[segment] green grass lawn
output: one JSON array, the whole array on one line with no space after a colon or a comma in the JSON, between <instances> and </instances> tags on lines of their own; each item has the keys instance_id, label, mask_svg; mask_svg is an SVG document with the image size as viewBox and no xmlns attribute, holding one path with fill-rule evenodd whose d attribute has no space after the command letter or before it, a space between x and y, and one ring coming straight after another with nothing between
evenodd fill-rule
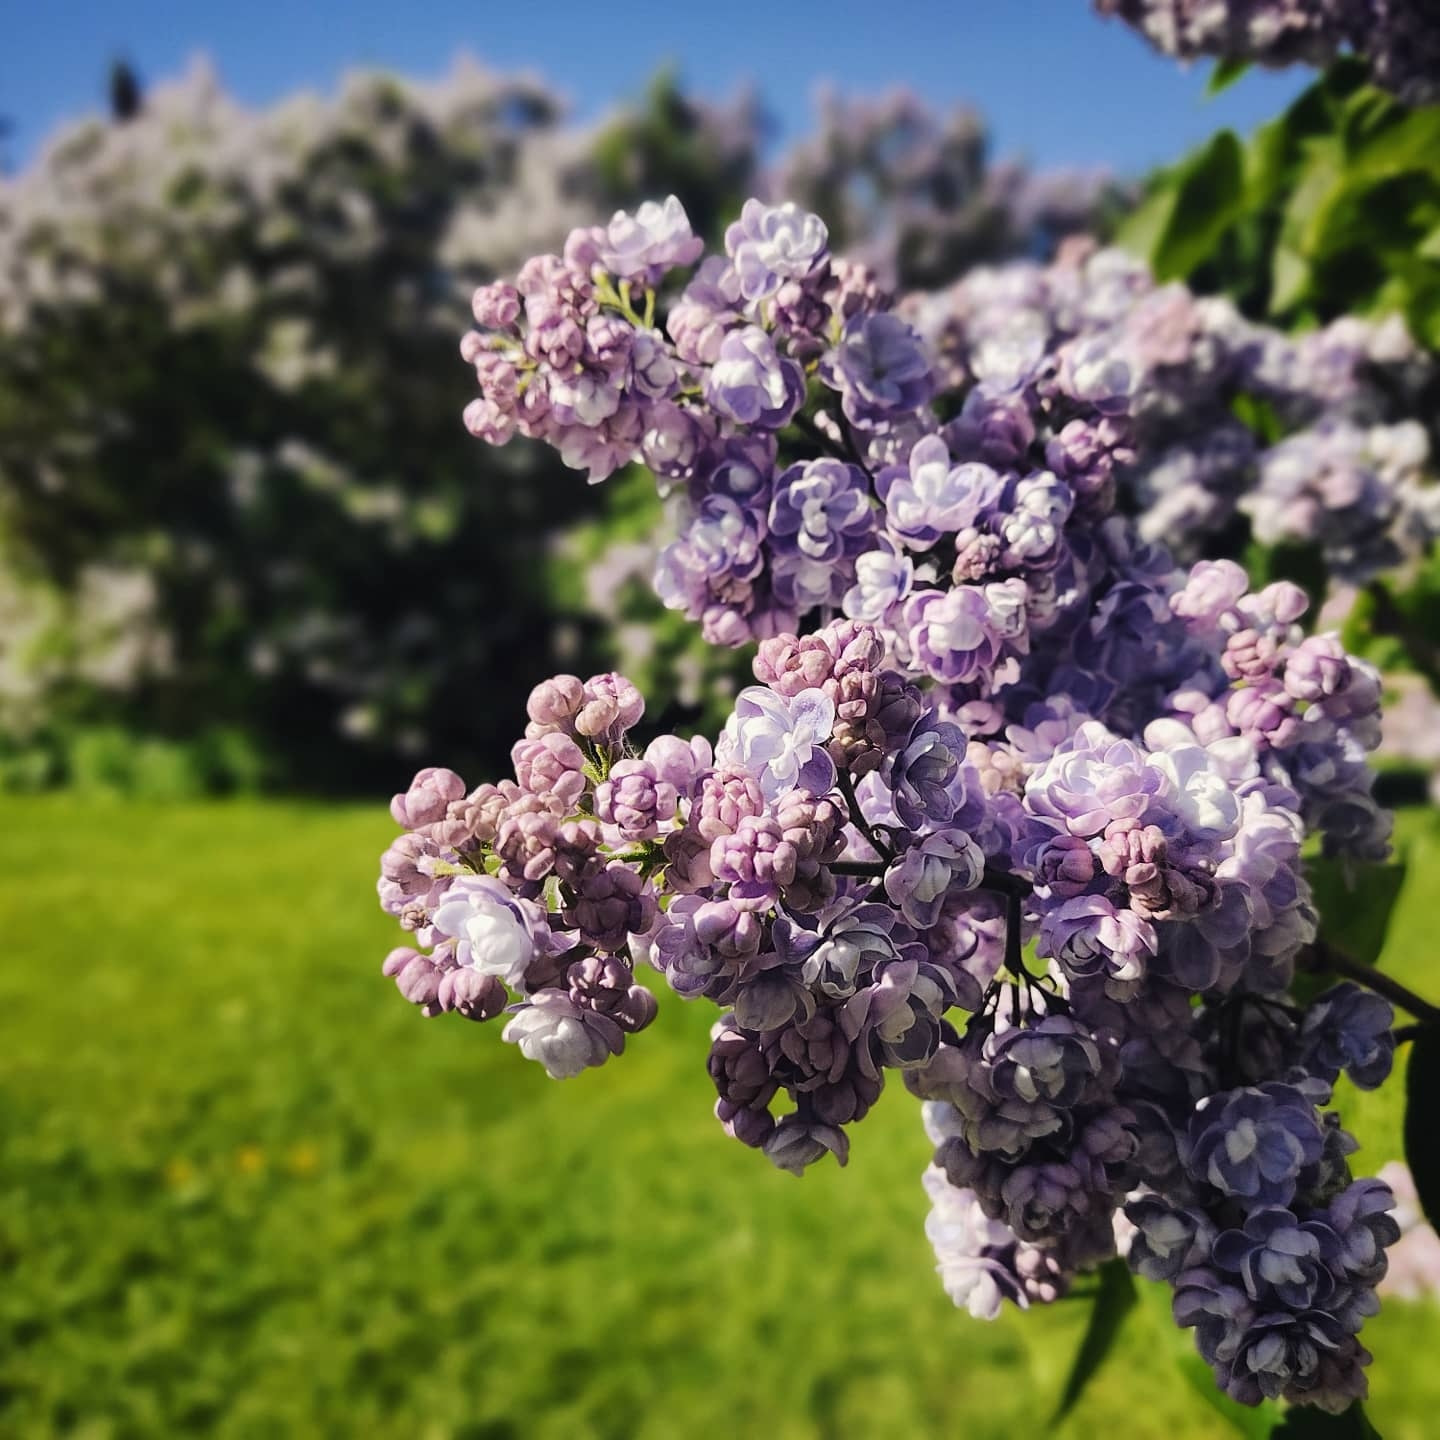
<instances>
[{"instance_id":1,"label":"green grass lawn","mask_svg":"<svg viewBox=\"0 0 1440 1440\"><path fill-rule=\"evenodd\" d=\"M0 856L0 1437L165 1436L566 1437L1030 1437L1042 1434L1087 1315L1081 1300L985 1326L954 1310L938 1286L923 1231L925 1145L914 1104L897 1083L857 1132L849 1169L823 1166L797 1181L725 1137L713 1120L704 1060L711 1007L666 998L658 1023L617 1063L559 1085L484 1027L419 1017L378 973L395 932L372 898L376 856L393 829L382 810L239 803L172 807L1 799ZM1174 1378L1169 1342L1137 1311L1118 1350L1062 1433L1180 1440L1223 1433L1216 1415ZM1440 1386L1440 1306L1393 1304L1366 1332L1374 1353L1372 1418L1388 1440L1435 1435ZM1421 984L1436 952L1432 886L1440 874L1440 833L1410 817L1416 860L1384 964ZM1399 1153L1399 1086L1381 1096L1344 1096L1369 1171Z\"/></svg>"}]
</instances>

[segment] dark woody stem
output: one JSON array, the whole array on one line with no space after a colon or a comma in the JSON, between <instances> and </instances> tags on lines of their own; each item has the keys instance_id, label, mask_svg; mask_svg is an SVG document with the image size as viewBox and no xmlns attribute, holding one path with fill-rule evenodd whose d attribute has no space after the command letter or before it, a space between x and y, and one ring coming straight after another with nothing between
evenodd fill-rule
<instances>
[{"instance_id":1,"label":"dark woody stem","mask_svg":"<svg viewBox=\"0 0 1440 1440\"><path fill-rule=\"evenodd\" d=\"M1032 884L1021 877L988 865L985 869L978 888L1002 894L1011 900L1022 901L1032 893Z\"/></svg>"},{"instance_id":2,"label":"dark woody stem","mask_svg":"<svg viewBox=\"0 0 1440 1440\"><path fill-rule=\"evenodd\" d=\"M1032 979L1024 963L1022 943L1022 920L1023 898L1017 890L1006 891L1006 932L1004 962L1006 968L1011 974L1028 982Z\"/></svg>"},{"instance_id":3,"label":"dark woody stem","mask_svg":"<svg viewBox=\"0 0 1440 1440\"><path fill-rule=\"evenodd\" d=\"M861 470L871 482L872 489L877 485L876 477L864 459L857 445L848 421L843 418L837 422L849 460Z\"/></svg>"},{"instance_id":4,"label":"dark woody stem","mask_svg":"<svg viewBox=\"0 0 1440 1440\"><path fill-rule=\"evenodd\" d=\"M830 867L838 874L851 873L866 873L881 874L885 866L895 859L893 849L881 839L864 816L857 798L850 775L846 769L837 767L837 786L847 805L852 823L883 861L880 868L864 872L843 870L838 865Z\"/></svg>"}]
</instances>

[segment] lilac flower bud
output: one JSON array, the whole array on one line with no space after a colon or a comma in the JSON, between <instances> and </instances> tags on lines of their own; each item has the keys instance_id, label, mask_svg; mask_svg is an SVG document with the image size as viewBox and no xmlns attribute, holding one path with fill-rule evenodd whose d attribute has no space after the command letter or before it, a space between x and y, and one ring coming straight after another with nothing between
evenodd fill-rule
<instances>
[{"instance_id":1,"label":"lilac flower bud","mask_svg":"<svg viewBox=\"0 0 1440 1440\"><path fill-rule=\"evenodd\" d=\"M637 872L616 862L585 877L576 885L574 898L561 910L566 923L576 929L585 942L605 951L619 950L630 934L644 934L655 918L656 906L652 888Z\"/></svg>"},{"instance_id":2,"label":"lilac flower bud","mask_svg":"<svg viewBox=\"0 0 1440 1440\"><path fill-rule=\"evenodd\" d=\"M574 718L575 729L581 735L610 744L618 744L625 734L638 723L644 712L644 699L632 682L620 675L614 673L593 676L583 684L583 700Z\"/></svg>"},{"instance_id":3,"label":"lilac flower bud","mask_svg":"<svg viewBox=\"0 0 1440 1440\"><path fill-rule=\"evenodd\" d=\"M553 801L547 796L524 794L502 812L492 847L496 856L502 861L501 878L514 889L538 886L555 869L561 822Z\"/></svg>"},{"instance_id":4,"label":"lilac flower bud","mask_svg":"<svg viewBox=\"0 0 1440 1440\"><path fill-rule=\"evenodd\" d=\"M709 741L704 736L696 736L688 741L674 735L662 735L653 740L645 750L643 758L652 768L658 783L673 788L679 798L689 797L697 777L713 765L713 752Z\"/></svg>"},{"instance_id":5,"label":"lilac flower bud","mask_svg":"<svg viewBox=\"0 0 1440 1440\"><path fill-rule=\"evenodd\" d=\"M382 899L426 897L443 891L448 881L436 877L435 866L440 857L438 846L427 836L410 832L397 837L382 855L380 868L381 872ZM388 903L385 908L396 913Z\"/></svg>"},{"instance_id":6,"label":"lilac flower bud","mask_svg":"<svg viewBox=\"0 0 1440 1440\"><path fill-rule=\"evenodd\" d=\"M743 1031L731 1015L721 1016L713 1029L708 1069L720 1099L720 1105L729 1113L721 1115L722 1121L739 1110L764 1111L776 1093L778 1085L772 1066L758 1038Z\"/></svg>"},{"instance_id":7,"label":"lilac flower bud","mask_svg":"<svg viewBox=\"0 0 1440 1440\"><path fill-rule=\"evenodd\" d=\"M465 833L481 844L487 844L493 841L506 811L523 793L514 781L504 781L499 785L485 783L479 786L465 798L452 804L451 811L454 820Z\"/></svg>"},{"instance_id":8,"label":"lilac flower bud","mask_svg":"<svg viewBox=\"0 0 1440 1440\"><path fill-rule=\"evenodd\" d=\"M708 845L723 835L733 834L738 828L742 817L761 815L765 808L765 796L757 780L748 770L733 766L724 765L702 777L697 786L688 824Z\"/></svg>"},{"instance_id":9,"label":"lilac flower bud","mask_svg":"<svg viewBox=\"0 0 1440 1440\"><path fill-rule=\"evenodd\" d=\"M584 688L577 676L558 675L534 687L527 703L527 712L532 722L541 729L540 733L551 731L573 732L575 718L584 703Z\"/></svg>"},{"instance_id":10,"label":"lilac flower bud","mask_svg":"<svg viewBox=\"0 0 1440 1440\"><path fill-rule=\"evenodd\" d=\"M608 1017L627 1033L636 1033L652 1022L658 1009L654 996L645 988L634 983L634 975L629 966L612 957L592 956L572 964L566 973L569 997L576 1005Z\"/></svg>"},{"instance_id":11,"label":"lilac flower bud","mask_svg":"<svg viewBox=\"0 0 1440 1440\"><path fill-rule=\"evenodd\" d=\"M709 867L717 880L728 885L728 897L732 903L748 908L769 908L779 897L780 890L794 879L798 857L794 846L786 841L777 822L769 815L742 817L734 834L719 836L712 844Z\"/></svg>"},{"instance_id":12,"label":"lilac flower bud","mask_svg":"<svg viewBox=\"0 0 1440 1440\"><path fill-rule=\"evenodd\" d=\"M694 934L701 944L730 959L747 958L756 954L765 936L764 922L753 911L728 900L700 902L693 911Z\"/></svg>"},{"instance_id":13,"label":"lilac flower bud","mask_svg":"<svg viewBox=\"0 0 1440 1440\"><path fill-rule=\"evenodd\" d=\"M408 947L399 947L389 952L382 966L382 974L393 979L401 995L412 1004L421 1007L427 1018L440 1013L443 1007L437 1003L441 981L446 971L432 958Z\"/></svg>"},{"instance_id":14,"label":"lilac flower bud","mask_svg":"<svg viewBox=\"0 0 1440 1440\"><path fill-rule=\"evenodd\" d=\"M1232 560L1200 561L1192 569L1186 585L1171 598L1171 607L1175 614L1198 628L1214 629L1249 588L1249 579L1242 567Z\"/></svg>"},{"instance_id":15,"label":"lilac flower bud","mask_svg":"<svg viewBox=\"0 0 1440 1440\"><path fill-rule=\"evenodd\" d=\"M470 434L488 444L499 447L508 444L517 431L516 418L491 397L478 397L467 404L463 413L463 423Z\"/></svg>"},{"instance_id":16,"label":"lilac flower bud","mask_svg":"<svg viewBox=\"0 0 1440 1440\"><path fill-rule=\"evenodd\" d=\"M800 1176L807 1167L829 1154L833 1154L842 1167L848 1160L849 1141L842 1129L813 1120L804 1120L795 1114L783 1118L763 1142L764 1154L778 1167Z\"/></svg>"},{"instance_id":17,"label":"lilac flower bud","mask_svg":"<svg viewBox=\"0 0 1440 1440\"><path fill-rule=\"evenodd\" d=\"M511 752L518 785L528 793L543 799L565 812L574 810L589 783L584 773L585 757L573 740L563 733L551 732L517 742Z\"/></svg>"},{"instance_id":18,"label":"lilac flower bud","mask_svg":"<svg viewBox=\"0 0 1440 1440\"><path fill-rule=\"evenodd\" d=\"M445 818L449 804L465 795L465 784L454 771L439 767L427 767L417 772L406 793L394 795L390 804L391 814L398 824L412 830L433 824Z\"/></svg>"},{"instance_id":19,"label":"lilac flower bud","mask_svg":"<svg viewBox=\"0 0 1440 1440\"><path fill-rule=\"evenodd\" d=\"M482 973L472 967L460 967L446 971L441 977L438 989L437 1003L444 1011L452 1011L465 1019L482 1023L503 1013L509 1002L509 996L502 981L496 976Z\"/></svg>"},{"instance_id":20,"label":"lilac flower bud","mask_svg":"<svg viewBox=\"0 0 1440 1440\"><path fill-rule=\"evenodd\" d=\"M678 803L678 798L674 787L659 780L653 767L645 760L629 759L617 762L596 791L596 814L602 822L613 827L623 841L641 841L652 839L659 834L661 827L673 821Z\"/></svg>"},{"instance_id":21,"label":"lilac flower bud","mask_svg":"<svg viewBox=\"0 0 1440 1440\"><path fill-rule=\"evenodd\" d=\"M1036 882L1058 899L1069 899L1083 894L1090 886L1096 875L1095 856L1086 840L1063 832L1047 840L1035 859Z\"/></svg>"},{"instance_id":22,"label":"lilac flower bud","mask_svg":"<svg viewBox=\"0 0 1440 1440\"><path fill-rule=\"evenodd\" d=\"M1351 665L1337 635L1329 634L1309 636L1286 657L1283 680L1287 693L1300 701L1319 701L1344 690L1351 680Z\"/></svg>"}]
</instances>

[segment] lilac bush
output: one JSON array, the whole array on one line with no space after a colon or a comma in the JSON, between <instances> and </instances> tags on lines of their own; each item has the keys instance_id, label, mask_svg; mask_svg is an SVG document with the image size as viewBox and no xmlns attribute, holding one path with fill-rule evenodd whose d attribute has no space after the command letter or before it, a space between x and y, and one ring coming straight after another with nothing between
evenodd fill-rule
<instances>
[{"instance_id":1,"label":"lilac bush","mask_svg":"<svg viewBox=\"0 0 1440 1440\"><path fill-rule=\"evenodd\" d=\"M1343 51L1352 51L1370 62L1376 81L1412 104L1432 103L1440 94L1440 15L1428 0L1092 0L1100 14L1119 16L1161 51L1186 61L1207 55L1225 61L1281 67L1297 63L1325 66Z\"/></svg>"},{"instance_id":2,"label":"lilac bush","mask_svg":"<svg viewBox=\"0 0 1440 1440\"><path fill-rule=\"evenodd\" d=\"M448 770L425 769L391 807L404 832L381 860L380 902L414 938L384 966L423 1013L506 1019L502 1037L560 1079L608 1061L656 1015L636 968L648 964L678 996L719 1006L707 1064L723 1129L788 1171L848 1155L852 1135L894 1071L922 1104L934 1148L929 1231L948 1293L977 1316L1058 1299L1078 1275L1124 1252L1138 1274L1174 1287L1174 1311L1227 1393L1246 1405L1277 1397L1339 1410L1366 1389L1360 1334L1398 1232L1387 1186L1351 1175L1352 1140L1330 1102L1336 1079L1383 1083L1395 1053L1392 1006L1319 937L1306 842L1354 867L1388 854L1390 818L1374 801L1369 755L1379 741L1380 680L1332 634L1305 630L1306 594L1285 581L1258 588L1229 560L1182 566L1123 509L1125 474L1164 422L1165 329L1136 296L1180 319L1177 364L1222 346L1194 343L1191 303L1106 253L982 279L943 300L939 319L891 300L862 268L830 256L818 217L753 202L708 259L671 203L573 233L563 249L480 291L465 348L483 386L469 423L485 439L519 431L574 455L594 482L638 459L677 497L687 526L660 565L659 592L722 643L758 639L754 676L714 741L663 734L640 744L640 692L618 675L558 676L534 690L511 778L470 789ZM1346 976L1317 994L1312 975Z\"/></svg>"}]
</instances>

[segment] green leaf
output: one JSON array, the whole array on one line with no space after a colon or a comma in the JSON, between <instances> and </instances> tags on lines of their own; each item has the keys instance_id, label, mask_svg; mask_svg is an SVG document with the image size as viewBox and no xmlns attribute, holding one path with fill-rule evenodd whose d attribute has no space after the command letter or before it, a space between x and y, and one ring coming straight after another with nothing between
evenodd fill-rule
<instances>
[{"instance_id":1,"label":"green leaf","mask_svg":"<svg viewBox=\"0 0 1440 1440\"><path fill-rule=\"evenodd\" d=\"M1114 236L1115 243L1150 263L1161 237L1168 226L1174 209L1177 187L1173 175L1165 175L1153 182L1144 198L1118 226Z\"/></svg>"},{"instance_id":2,"label":"green leaf","mask_svg":"<svg viewBox=\"0 0 1440 1440\"><path fill-rule=\"evenodd\" d=\"M1433 1226L1440 1221L1440 1127L1436 1126L1435 1117L1440 1106L1440 1029L1432 1025L1422 1029L1413 1041L1407 1069L1404 1135L1406 1158L1412 1174L1422 1209Z\"/></svg>"},{"instance_id":3,"label":"green leaf","mask_svg":"<svg viewBox=\"0 0 1440 1440\"><path fill-rule=\"evenodd\" d=\"M1188 277L1208 256L1240 210L1244 189L1244 157L1240 141L1227 129L1218 133L1184 165L1178 176L1173 209L1155 247L1151 262L1160 280Z\"/></svg>"},{"instance_id":4,"label":"green leaf","mask_svg":"<svg viewBox=\"0 0 1440 1440\"><path fill-rule=\"evenodd\" d=\"M1135 1284L1125 1261L1117 1258L1106 1262L1098 1271L1099 1290L1092 1307L1089 1324L1077 1352L1061 1398L1051 1422L1053 1426L1058 1425L1072 1410L1114 1346L1126 1318L1136 1302Z\"/></svg>"},{"instance_id":5,"label":"green leaf","mask_svg":"<svg viewBox=\"0 0 1440 1440\"><path fill-rule=\"evenodd\" d=\"M1406 110L1392 101L1362 112L1365 124L1347 123L1346 135L1349 165L1355 174L1368 180L1384 178L1412 170L1434 173L1440 151L1440 107L1432 106Z\"/></svg>"},{"instance_id":6,"label":"green leaf","mask_svg":"<svg viewBox=\"0 0 1440 1440\"><path fill-rule=\"evenodd\" d=\"M1375 965L1382 953L1391 915L1404 884L1409 867L1403 855L1390 863L1370 865L1320 858L1309 861L1306 866L1320 918L1319 939L1361 965Z\"/></svg>"},{"instance_id":7,"label":"green leaf","mask_svg":"<svg viewBox=\"0 0 1440 1440\"><path fill-rule=\"evenodd\" d=\"M1211 72L1206 89L1207 96L1212 97L1218 95L1236 83L1251 67L1248 61L1230 58L1218 61Z\"/></svg>"},{"instance_id":8,"label":"green leaf","mask_svg":"<svg viewBox=\"0 0 1440 1440\"><path fill-rule=\"evenodd\" d=\"M1271 1433L1271 1440L1381 1440L1379 1433L1370 1422L1358 1400L1340 1414L1331 1414L1311 1406L1294 1406L1287 1411L1283 1421Z\"/></svg>"},{"instance_id":9,"label":"green leaf","mask_svg":"<svg viewBox=\"0 0 1440 1440\"><path fill-rule=\"evenodd\" d=\"M1302 148L1303 159L1285 207L1272 265L1271 315L1285 312L1300 301L1308 284L1311 261L1323 251L1322 241L1330 214L1343 192L1347 178L1341 159L1340 144L1332 136L1306 141Z\"/></svg>"}]
</instances>

